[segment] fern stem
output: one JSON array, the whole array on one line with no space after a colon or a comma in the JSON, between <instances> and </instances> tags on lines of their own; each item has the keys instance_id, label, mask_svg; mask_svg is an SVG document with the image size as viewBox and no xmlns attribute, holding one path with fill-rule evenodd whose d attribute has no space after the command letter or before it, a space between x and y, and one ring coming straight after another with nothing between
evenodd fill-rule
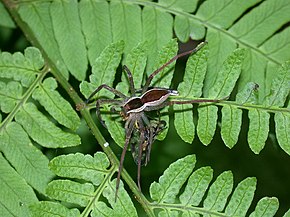
<instances>
[{"instance_id":1,"label":"fern stem","mask_svg":"<svg viewBox=\"0 0 290 217\"><path fill-rule=\"evenodd\" d=\"M197 214L213 216L228 217L229 217L229 215L223 214L221 213L208 210L205 208L196 207L190 206L188 206L176 204L158 203L160 204L153 203L149 203L150 206L155 209L164 209L164 208L172 210L177 210L183 212L186 210L190 210L193 215L193 213Z\"/></svg>"},{"instance_id":2,"label":"fern stem","mask_svg":"<svg viewBox=\"0 0 290 217\"><path fill-rule=\"evenodd\" d=\"M101 184L97 189L94 196L90 201L83 211L81 215L81 217L85 217L89 216L90 213L93 208L95 202L101 195L103 191L106 186L106 184L112 177L115 172L116 168L117 167L111 167L110 171L106 176Z\"/></svg>"},{"instance_id":3,"label":"fern stem","mask_svg":"<svg viewBox=\"0 0 290 217\"><path fill-rule=\"evenodd\" d=\"M29 87L26 91L22 98L13 109L5 119L0 125L0 132L6 128L6 125L12 121L16 114L21 108L23 104L27 101L32 94L35 89L49 71L48 67L44 67L32 84Z\"/></svg>"}]
</instances>

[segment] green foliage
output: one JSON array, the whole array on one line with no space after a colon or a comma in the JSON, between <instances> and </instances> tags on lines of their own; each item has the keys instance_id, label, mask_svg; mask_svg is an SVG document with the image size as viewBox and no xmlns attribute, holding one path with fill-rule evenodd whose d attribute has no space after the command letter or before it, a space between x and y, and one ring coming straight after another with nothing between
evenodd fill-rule
<instances>
[{"instance_id":1,"label":"green foliage","mask_svg":"<svg viewBox=\"0 0 290 217\"><path fill-rule=\"evenodd\" d=\"M79 145L82 141L77 133L80 121L72 103L80 105L82 101L71 80L79 82L81 92L86 98L102 83L116 88L128 96L128 79L123 74L119 83L116 71L121 62L131 69L137 90L141 88L147 75L176 55L178 48L177 40L172 38L174 34L181 41L206 39L209 43L188 59L182 81L178 86L179 95L174 100L192 100L201 98L222 99L219 103L202 103L196 106L188 105L173 105L174 125L179 136L187 143L192 143L196 134L204 145L210 144L217 130L217 126L221 128L221 136L226 146L232 149L238 141L243 123L242 114L249 114L248 140L249 148L258 155L264 147L270 130L271 116L274 116L275 132L279 146L290 156L290 105L289 101L290 83L290 28L286 25L289 21L290 5L288 0L215 1L161 0L157 2L128 0L118 1L93 0L12 2L8 0L2 2L11 13L11 18L0 2L0 24L9 27L14 27L12 17L33 45L39 48L28 47L23 53L0 52L0 151L1 192L0 213L6 216L125 216L138 216L137 211L121 180L117 201L115 201L115 190L116 182L113 178L119 163L110 147L105 147L106 142L96 127L94 120L88 111L92 106L81 108L81 114L105 152L98 152L93 156L79 153L56 156L46 153L47 149L65 148ZM247 216L274 216L279 208L278 198L264 197L257 204L253 212L249 211L256 188L256 178L247 178L236 185L231 171L222 172L216 179L212 168L204 167L194 170L196 160L194 155L188 155L169 166L157 182L153 182L150 187L151 203L140 192L124 169L122 176L149 216L196 216L200 215ZM103 107L104 113L103 118L114 141L120 146L124 146L124 130L122 121L118 114L111 114L109 105ZM174 69L174 62L154 78L151 85L159 87L170 87ZM94 97L100 98L114 98L113 94L103 90ZM163 120L169 123L168 108L161 110ZM40 203L33 189L43 197ZM168 128L158 138L165 139ZM86 82L88 69L92 70ZM57 180L52 180L55 175L59 176ZM63 88L68 95L62 92Z\"/></svg>"}]
</instances>

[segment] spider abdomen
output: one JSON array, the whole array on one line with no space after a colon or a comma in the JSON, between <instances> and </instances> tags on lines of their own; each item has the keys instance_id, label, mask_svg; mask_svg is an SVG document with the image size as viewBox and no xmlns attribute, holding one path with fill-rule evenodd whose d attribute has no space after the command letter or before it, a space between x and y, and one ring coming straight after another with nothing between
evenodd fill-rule
<instances>
[{"instance_id":1,"label":"spider abdomen","mask_svg":"<svg viewBox=\"0 0 290 217\"><path fill-rule=\"evenodd\" d=\"M139 97L133 97L128 100L123 106L124 109L127 114L140 112L144 110L154 110L154 107L157 107L167 100L168 97L172 95L178 95L178 92L175 90L166 89L162 88L154 88L147 91ZM148 107L152 107L153 108L148 108Z\"/></svg>"}]
</instances>

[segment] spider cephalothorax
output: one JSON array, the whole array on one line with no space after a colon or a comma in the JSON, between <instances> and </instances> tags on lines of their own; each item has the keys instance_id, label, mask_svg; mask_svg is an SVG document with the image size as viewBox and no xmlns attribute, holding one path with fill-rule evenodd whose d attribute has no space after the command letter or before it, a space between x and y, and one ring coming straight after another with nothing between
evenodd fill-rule
<instances>
[{"instance_id":1,"label":"spider cephalothorax","mask_svg":"<svg viewBox=\"0 0 290 217\"><path fill-rule=\"evenodd\" d=\"M178 104L189 104L203 102L217 102L221 100L207 99L185 100L182 101L178 100L168 100L169 97L178 95L178 91L165 88L155 87L149 88L150 84L154 77L170 64L180 57L196 52L202 46L198 46L197 48L175 56L151 74L149 76L141 90L141 95L136 97L136 92L138 92L135 88L132 74L129 69L125 66L123 68L128 77L129 85L131 96L128 96L113 88L105 84L100 85L88 98L85 103L87 104L95 94L104 88L115 94L119 98L113 99L106 99L100 98L96 100L96 113L101 123L106 127L106 126L101 117L100 107L104 104L109 104L113 105L113 109L118 105L121 109L120 113L125 122L125 141L124 146L120 160L119 168L116 185L116 197L117 195L124 158L129 144L131 144L131 148L134 159L138 166L138 186L140 190L140 166L149 162L151 146L157 136L165 127L166 123L147 118L147 112L157 110L169 105Z\"/></svg>"}]
</instances>

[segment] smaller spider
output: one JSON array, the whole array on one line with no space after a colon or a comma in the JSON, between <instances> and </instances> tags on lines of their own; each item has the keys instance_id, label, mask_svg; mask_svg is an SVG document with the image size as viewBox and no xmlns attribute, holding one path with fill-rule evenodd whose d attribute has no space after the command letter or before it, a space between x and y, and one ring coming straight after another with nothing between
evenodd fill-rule
<instances>
[{"instance_id":1,"label":"smaller spider","mask_svg":"<svg viewBox=\"0 0 290 217\"><path fill-rule=\"evenodd\" d=\"M115 198L116 200L120 181L121 172L123 167L123 163L128 146L131 142L131 149L133 157L138 166L138 187L141 192L140 181L140 171L141 165L148 163L150 155L151 146L157 135L164 129L165 124L160 121L149 120L147 116L147 112L152 111L157 111L163 107L175 104L187 104L207 102L218 102L224 99L207 99L185 100L181 101L177 100L168 100L169 97L178 95L178 91L166 88L156 87L149 88L150 84L154 77L166 67L179 58L189 54L194 53L204 45L203 43L194 49L177 55L172 58L167 62L151 74L149 76L141 90L141 95L137 97L136 93L138 92L135 88L133 77L131 72L124 64L123 69L127 75L129 83L129 90L132 96L128 96L113 88L105 84L100 85L88 98L84 104L88 104L92 97L102 89L106 89L114 94L119 98L111 99L105 99L101 98L96 100L96 112L99 119L103 126L107 127L101 117L100 107L104 104L109 104L113 105L112 110L118 105L121 109L120 114L125 121L125 144L121 155L117 178ZM133 137L133 141L131 141Z\"/></svg>"}]
</instances>

